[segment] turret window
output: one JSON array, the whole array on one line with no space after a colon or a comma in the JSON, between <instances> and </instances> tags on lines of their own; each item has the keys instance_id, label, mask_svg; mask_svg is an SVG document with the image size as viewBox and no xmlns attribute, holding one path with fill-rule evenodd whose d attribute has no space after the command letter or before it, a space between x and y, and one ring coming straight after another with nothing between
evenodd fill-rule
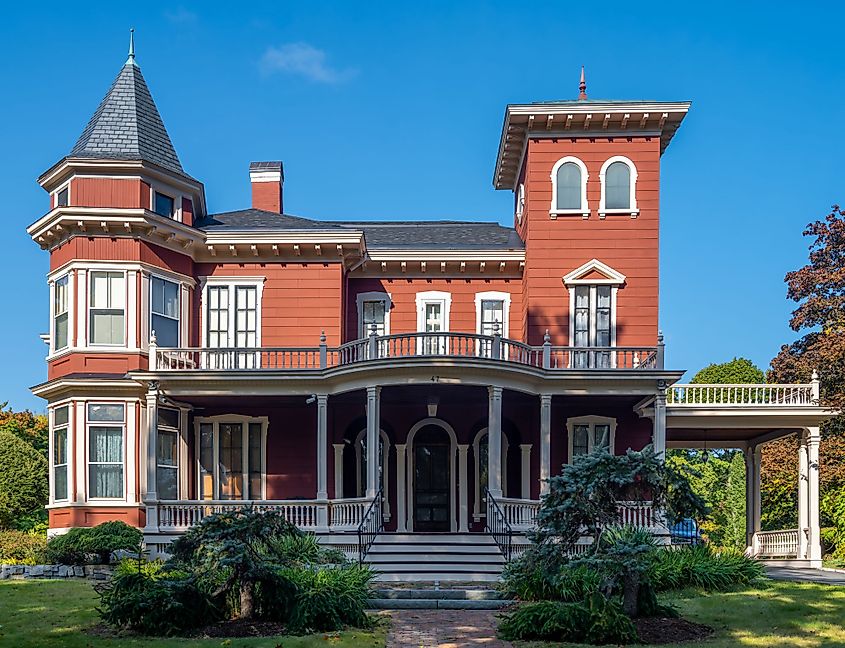
<instances>
[{"instance_id":1,"label":"turret window","mask_svg":"<svg viewBox=\"0 0 845 648\"><path fill-rule=\"evenodd\" d=\"M175 203L174 198L171 197L156 191L154 194L154 212L159 215L169 218L173 218L175 211Z\"/></svg>"},{"instance_id":2,"label":"turret window","mask_svg":"<svg viewBox=\"0 0 845 648\"><path fill-rule=\"evenodd\" d=\"M586 189L588 176L586 166L579 158L568 156L559 160L554 166L551 173L552 189L552 199L550 209L550 214L553 218L558 215L579 214L586 218L589 214Z\"/></svg>"},{"instance_id":3,"label":"turret window","mask_svg":"<svg viewBox=\"0 0 845 648\"><path fill-rule=\"evenodd\" d=\"M637 171L633 161L623 156L614 156L607 160L603 165L600 173L601 195L599 210L599 215L603 218L608 214L620 213L629 214L634 218L638 213L636 198L636 189Z\"/></svg>"},{"instance_id":4,"label":"turret window","mask_svg":"<svg viewBox=\"0 0 845 648\"><path fill-rule=\"evenodd\" d=\"M53 339L54 343L53 348L56 351L66 348L68 344L69 306L69 297L68 293L69 279L68 274L55 281L54 290L54 322Z\"/></svg>"},{"instance_id":5,"label":"turret window","mask_svg":"<svg viewBox=\"0 0 845 648\"><path fill-rule=\"evenodd\" d=\"M124 272L113 272L91 271L90 323L90 339L92 344L122 346L125 342L125 309L126 301L125 296L126 280Z\"/></svg>"}]
</instances>

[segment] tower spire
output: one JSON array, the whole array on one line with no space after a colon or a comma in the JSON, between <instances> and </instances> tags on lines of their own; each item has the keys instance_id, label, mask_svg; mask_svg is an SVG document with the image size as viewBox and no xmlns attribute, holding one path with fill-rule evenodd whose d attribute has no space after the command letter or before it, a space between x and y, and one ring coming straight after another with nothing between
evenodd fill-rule
<instances>
[{"instance_id":1,"label":"tower spire","mask_svg":"<svg viewBox=\"0 0 845 648\"><path fill-rule=\"evenodd\" d=\"M126 64L132 65L136 65L135 60L134 32L134 28L130 28L130 39L128 57Z\"/></svg>"},{"instance_id":2,"label":"tower spire","mask_svg":"<svg viewBox=\"0 0 845 648\"><path fill-rule=\"evenodd\" d=\"M581 71L579 87L579 93L578 100L587 100L586 88L585 73L585 69L582 64Z\"/></svg>"}]
</instances>

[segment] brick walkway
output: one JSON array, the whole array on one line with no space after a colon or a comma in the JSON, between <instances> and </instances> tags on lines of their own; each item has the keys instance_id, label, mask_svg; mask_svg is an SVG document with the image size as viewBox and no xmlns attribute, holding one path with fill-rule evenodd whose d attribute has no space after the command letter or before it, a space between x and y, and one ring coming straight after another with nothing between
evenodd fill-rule
<instances>
[{"instance_id":1,"label":"brick walkway","mask_svg":"<svg viewBox=\"0 0 845 648\"><path fill-rule=\"evenodd\" d=\"M495 611L461 610L422 610L418 611L400 610L391 612L391 625L387 641L387 648L512 648L512 644L495 638Z\"/></svg>"}]
</instances>

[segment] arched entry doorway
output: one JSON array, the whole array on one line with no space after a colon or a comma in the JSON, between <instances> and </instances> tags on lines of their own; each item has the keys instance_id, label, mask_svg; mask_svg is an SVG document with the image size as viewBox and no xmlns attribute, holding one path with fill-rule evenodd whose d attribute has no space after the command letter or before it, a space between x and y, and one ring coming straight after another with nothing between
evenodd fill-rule
<instances>
[{"instance_id":1,"label":"arched entry doorway","mask_svg":"<svg viewBox=\"0 0 845 648\"><path fill-rule=\"evenodd\" d=\"M408 450L408 529L417 532L454 532L457 528L455 503L456 497L455 467L456 463L457 438L452 426L436 417L421 420L410 429L407 440Z\"/></svg>"}]
</instances>

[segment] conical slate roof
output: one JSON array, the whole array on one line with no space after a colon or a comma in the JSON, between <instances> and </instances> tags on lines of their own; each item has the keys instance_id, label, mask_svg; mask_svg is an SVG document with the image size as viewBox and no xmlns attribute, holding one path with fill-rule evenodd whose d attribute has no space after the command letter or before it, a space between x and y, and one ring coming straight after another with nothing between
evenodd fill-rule
<instances>
[{"instance_id":1,"label":"conical slate roof","mask_svg":"<svg viewBox=\"0 0 845 648\"><path fill-rule=\"evenodd\" d=\"M71 151L70 157L136 160L150 162L185 176L183 169L141 72L134 60L134 52L129 58Z\"/></svg>"}]
</instances>

